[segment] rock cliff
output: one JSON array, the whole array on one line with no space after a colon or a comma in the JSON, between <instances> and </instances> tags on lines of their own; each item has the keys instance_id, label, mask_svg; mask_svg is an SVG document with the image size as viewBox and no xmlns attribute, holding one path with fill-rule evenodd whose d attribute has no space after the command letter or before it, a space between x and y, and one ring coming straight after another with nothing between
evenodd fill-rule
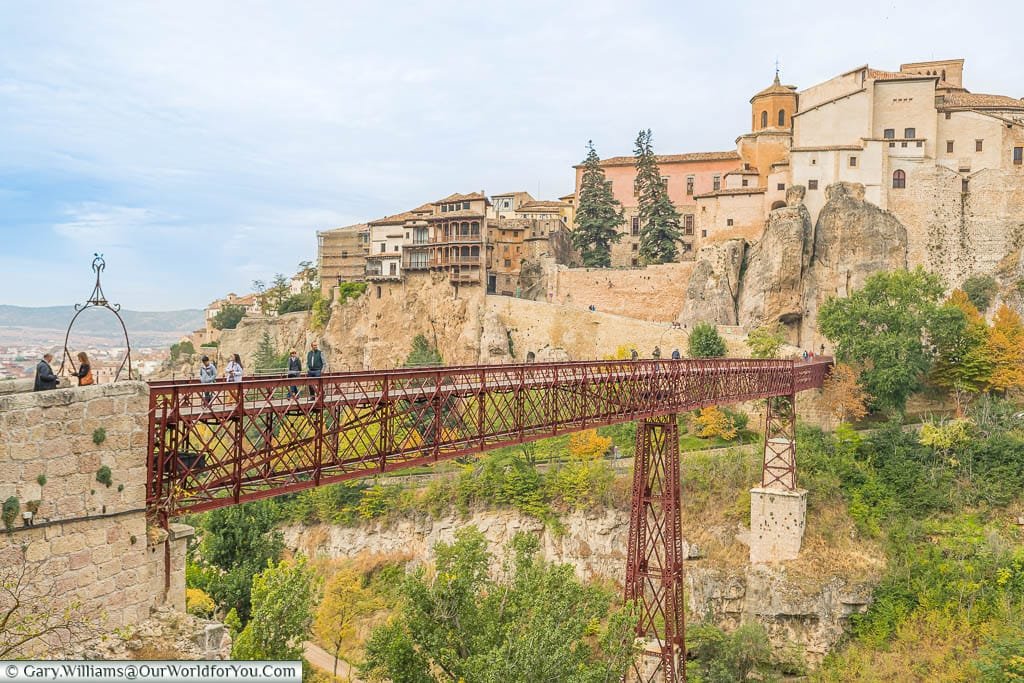
<instances>
[{"instance_id":1,"label":"rock cliff","mask_svg":"<svg viewBox=\"0 0 1024 683\"><path fill-rule=\"evenodd\" d=\"M722 325L737 325L736 305L747 244L743 239L733 239L704 247L698 252L697 260L685 289L683 306L678 319L680 323L710 322Z\"/></svg>"},{"instance_id":2,"label":"rock cliff","mask_svg":"<svg viewBox=\"0 0 1024 683\"><path fill-rule=\"evenodd\" d=\"M739 299L739 319L744 326L751 328L767 323L780 322L787 325L798 323L803 316L802 300L805 276L809 268L813 243L813 230L808 209L803 205L804 191L803 186L792 186L787 191L787 206L771 211L760 240L749 249Z\"/></svg>"},{"instance_id":3,"label":"rock cliff","mask_svg":"<svg viewBox=\"0 0 1024 683\"><path fill-rule=\"evenodd\" d=\"M538 535L542 554L548 561L571 564L579 578L622 581L628 537L629 515L625 510L606 509L572 513L562 518L563 531L555 535L539 521L515 511L480 511L466 519L455 517L404 519L391 523L374 523L359 527L317 526L292 526L284 529L285 546L313 557L320 555L332 558L354 557L361 554L386 554L410 557L414 563L433 561L433 546L439 541L451 542L457 529L473 524L485 534L499 563L514 534L523 531ZM746 620L756 619L765 625L776 648L794 643L803 648L810 662L818 662L839 640L847 626L850 614L863 611L870 600L873 584L838 576L822 576L815 582L798 581L789 576L784 566L753 565L726 566L704 559L692 559L686 563L687 603L690 613L731 628ZM684 555L697 558L701 555L696 547L684 547ZM723 534L731 536L733 531L722 530Z\"/></svg>"}]
</instances>

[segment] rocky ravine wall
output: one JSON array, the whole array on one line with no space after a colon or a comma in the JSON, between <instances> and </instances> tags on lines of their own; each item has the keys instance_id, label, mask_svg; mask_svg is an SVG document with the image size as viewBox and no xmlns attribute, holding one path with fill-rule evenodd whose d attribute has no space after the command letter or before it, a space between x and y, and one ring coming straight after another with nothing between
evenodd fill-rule
<instances>
[{"instance_id":1,"label":"rocky ravine wall","mask_svg":"<svg viewBox=\"0 0 1024 683\"><path fill-rule=\"evenodd\" d=\"M415 562L431 562L433 546L439 541L452 542L456 530L473 524L485 534L497 559L516 532L524 531L539 535L542 555L549 561L572 564L581 580L601 577L621 584L624 570L629 518L626 511L606 510L600 512L574 513L563 518L564 534L555 536L538 521L514 511L480 511L468 519L456 518L401 520L391 525L375 524L355 528L321 525L311 527L293 526L284 529L286 546L314 557L347 558L367 552L408 556ZM803 647L810 662L816 662L835 646L847 626L849 615L865 610L872 593L871 584L852 584L837 576L812 589L803 588L788 579L784 566L753 565L737 571L706 565L706 560L692 559L686 565L687 602L690 612L731 628L754 618L764 624L777 648L791 641ZM696 548L683 553L697 556Z\"/></svg>"},{"instance_id":2,"label":"rocky ravine wall","mask_svg":"<svg viewBox=\"0 0 1024 683\"><path fill-rule=\"evenodd\" d=\"M193 529L184 525L171 525L171 533L147 533L145 509L148 386L140 381L111 384L0 396L0 499L16 496L23 511L28 501L39 501L33 527L25 527L19 514L13 532L0 534L0 572L22 566L21 548L24 562L39 570L27 596L50 596L32 600L36 604L50 603L57 612L77 601L92 620L98 633L145 621L153 608L164 604L184 612L184 566L186 541ZM110 468L110 487L97 480L100 467ZM46 646L45 654L59 658L63 651ZM170 585L165 584L165 566L170 566ZM98 430L106 431L101 440Z\"/></svg>"}]
</instances>

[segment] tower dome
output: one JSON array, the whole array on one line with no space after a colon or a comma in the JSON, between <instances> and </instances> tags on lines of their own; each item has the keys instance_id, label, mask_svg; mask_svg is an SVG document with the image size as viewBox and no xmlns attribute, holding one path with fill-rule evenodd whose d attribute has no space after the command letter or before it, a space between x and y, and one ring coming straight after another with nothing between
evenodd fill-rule
<instances>
[{"instance_id":1,"label":"tower dome","mask_svg":"<svg viewBox=\"0 0 1024 683\"><path fill-rule=\"evenodd\" d=\"M771 85L753 96L750 101L752 108L752 131L773 130L787 131L792 129L792 116L796 113L798 97L795 86L781 85L778 70L776 70L774 81Z\"/></svg>"}]
</instances>

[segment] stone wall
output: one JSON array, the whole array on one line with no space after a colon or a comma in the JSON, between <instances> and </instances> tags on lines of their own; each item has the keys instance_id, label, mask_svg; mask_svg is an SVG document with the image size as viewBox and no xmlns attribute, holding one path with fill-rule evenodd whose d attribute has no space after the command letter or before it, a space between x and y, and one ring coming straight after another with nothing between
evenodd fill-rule
<instances>
[{"instance_id":1,"label":"stone wall","mask_svg":"<svg viewBox=\"0 0 1024 683\"><path fill-rule=\"evenodd\" d=\"M630 269L558 268L548 275L554 282L552 303L585 309L592 305L600 312L622 315L644 320L666 322L676 320L683 306L683 293L694 267L693 262L681 262Z\"/></svg>"},{"instance_id":2,"label":"stone wall","mask_svg":"<svg viewBox=\"0 0 1024 683\"><path fill-rule=\"evenodd\" d=\"M190 527L174 524L170 533L147 533L145 506L147 475L146 461L148 386L137 381L113 384L4 395L0 399L0 498L17 497L22 511L29 501L39 501L32 527L26 527L19 513L12 532L0 536L0 553L7 563L23 561L40 569L32 592L58 596L60 608L78 602L100 632L144 621L154 607L165 603L184 611L184 550ZM170 591L165 591L165 567L169 565L174 576ZM97 480L102 467L109 468L110 485ZM17 557L24 547L23 560Z\"/></svg>"}]
</instances>

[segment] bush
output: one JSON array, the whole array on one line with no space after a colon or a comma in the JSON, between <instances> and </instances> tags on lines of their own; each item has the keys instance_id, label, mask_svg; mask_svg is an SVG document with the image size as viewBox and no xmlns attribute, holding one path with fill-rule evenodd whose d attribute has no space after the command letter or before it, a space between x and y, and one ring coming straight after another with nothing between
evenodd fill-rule
<instances>
[{"instance_id":1,"label":"bush","mask_svg":"<svg viewBox=\"0 0 1024 683\"><path fill-rule=\"evenodd\" d=\"M196 588L186 588L186 612L198 617L207 619L212 618L215 610L215 605L213 599L203 590Z\"/></svg>"},{"instance_id":2,"label":"bush","mask_svg":"<svg viewBox=\"0 0 1024 683\"><path fill-rule=\"evenodd\" d=\"M705 322L699 322L693 329L688 340L688 356L695 358L723 357L726 353L726 346L724 340L719 334L715 325Z\"/></svg>"},{"instance_id":3,"label":"bush","mask_svg":"<svg viewBox=\"0 0 1024 683\"><path fill-rule=\"evenodd\" d=\"M213 318L211 322L212 327L219 330L230 329L235 329L240 321L245 315L246 311L244 307L239 305L229 304L222 307Z\"/></svg>"},{"instance_id":4,"label":"bush","mask_svg":"<svg viewBox=\"0 0 1024 683\"><path fill-rule=\"evenodd\" d=\"M971 302L980 312L984 313L990 306L999 288L998 283L991 275L978 275L971 277L964 281L961 287Z\"/></svg>"},{"instance_id":5,"label":"bush","mask_svg":"<svg viewBox=\"0 0 1024 683\"><path fill-rule=\"evenodd\" d=\"M343 282L338 285L339 302L343 304L350 298L355 299L362 295L366 290L368 285L364 282Z\"/></svg>"},{"instance_id":6,"label":"bush","mask_svg":"<svg viewBox=\"0 0 1024 683\"><path fill-rule=\"evenodd\" d=\"M195 355L196 351L192 341L187 340L170 345L170 360L174 362L178 361L183 356Z\"/></svg>"}]
</instances>

